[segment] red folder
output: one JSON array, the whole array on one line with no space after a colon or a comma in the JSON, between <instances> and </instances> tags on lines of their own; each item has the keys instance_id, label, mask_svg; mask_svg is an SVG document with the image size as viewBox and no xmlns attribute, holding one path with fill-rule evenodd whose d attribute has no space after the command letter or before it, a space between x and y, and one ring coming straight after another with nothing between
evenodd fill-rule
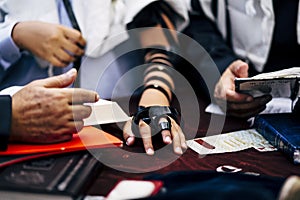
<instances>
[{"instance_id":1,"label":"red folder","mask_svg":"<svg viewBox=\"0 0 300 200\"><path fill-rule=\"evenodd\" d=\"M8 162L0 163L0 167L1 167L18 162L34 158L37 158L45 156L76 151L98 148L118 147L122 147L123 143L120 139L112 135L94 127L88 126L82 129L78 134L73 134L72 140L60 143L50 144L30 144L12 143L8 145L8 149L4 152L0 152L0 156L5 156L24 155L24 157L20 157L12 160Z\"/></svg>"}]
</instances>

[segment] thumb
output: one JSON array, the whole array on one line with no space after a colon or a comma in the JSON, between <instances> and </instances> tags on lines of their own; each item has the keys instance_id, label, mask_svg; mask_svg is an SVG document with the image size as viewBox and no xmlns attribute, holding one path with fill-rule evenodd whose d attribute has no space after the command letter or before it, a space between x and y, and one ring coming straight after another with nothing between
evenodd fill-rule
<instances>
[{"instance_id":1,"label":"thumb","mask_svg":"<svg viewBox=\"0 0 300 200\"><path fill-rule=\"evenodd\" d=\"M72 84L76 78L77 74L77 73L76 69L72 68L67 72L63 74L59 75L44 79L42 83L43 86L47 88L63 88L68 86Z\"/></svg>"},{"instance_id":2,"label":"thumb","mask_svg":"<svg viewBox=\"0 0 300 200\"><path fill-rule=\"evenodd\" d=\"M232 64L233 68L232 66L232 71L235 76L239 78L244 78L248 77L248 68L249 68L248 64L240 60L236 61Z\"/></svg>"}]
</instances>

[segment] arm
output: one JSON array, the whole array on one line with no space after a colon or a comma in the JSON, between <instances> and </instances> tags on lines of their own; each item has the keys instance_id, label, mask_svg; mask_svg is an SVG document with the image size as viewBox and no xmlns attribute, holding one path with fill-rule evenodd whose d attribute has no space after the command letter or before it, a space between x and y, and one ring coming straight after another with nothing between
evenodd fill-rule
<instances>
[{"instance_id":1,"label":"arm","mask_svg":"<svg viewBox=\"0 0 300 200\"><path fill-rule=\"evenodd\" d=\"M190 23L185 32L186 34L190 36L200 44L202 45L212 58L216 64L222 74L228 66L234 61L238 59L238 55L237 57L230 46L230 41L226 41L227 39L223 37L217 26L217 20L216 15L214 19L209 18L203 10L198 0L194 0L196 1L192 1L192 11L190 14Z\"/></svg>"},{"instance_id":2,"label":"arm","mask_svg":"<svg viewBox=\"0 0 300 200\"><path fill-rule=\"evenodd\" d=\"M96 102L99 98L98 94L92 91L78 88L65 88L74 82L77 74L75 69L72 69L66 73L61 75L34 81L27 85L12 96L12 117L10 141L37 143L50 143L63 141L72 138L72 134L80 131L83 127L83 119L88 117L91 112L91 108L82 104L86 102Z\"/></svg>"},{"instance_id":3,"label":"arm","mask_svg":"<svg viewBox=\"0 0 300 200\"><path fill-rule=\"evenodd\" d=\"M147 49L145 56L145 63L150 63L144 74L144 87L138 100L138 105L147 109L152 106L169 106L173 98L172 94L172 90L174 90L175 86L171 76L167 72L169 68L173 67L173 63L167 51L154 48L157 46L167 49L172 46L177 46L176 31L170 31L175 29L174 22L170 19L171 15L174 15L173 11L167 9L171 9L167 4L156 2L144 8L136 17L134 22L131 27L133 28L146 27L150 27L139 32L139 38L142 47ZM162 138L165 144L169 144L173 143L173 149L176 154L183 154L183 149L187 148L185 141L185 137L179 125L177 124L175 119L170 117L161 117L154 123L163 124L168 123L171 127L168 129L161 129ZM151 127L143 120L138 120L137 125L143 141L145 150L148 155L154 155L154 150L151 135ZM127 145L133 145L135 138L132 129L132 120L124 126L124 137ZM161 28L166 25L169 30L162 30ZM148 21L148 25L144 23Z\"/></svg>"},{"instance_id":4,"label":"arm","mask_svg":"<svg viewBox=\"0 0 300 200\"><path fill-rule=\"evenodd\" d=\"M264 110L267 102L271 100L271 96L265 96L257 98L254 98L248 95L240 94L235 91L234 81L235 77L248 77L248 73L249 65L238 58L234 53L230 45L230 41L226 41L218 29L216 22L207 16L200 5L194 2L200 2L198 1L193 1L194 3L193 7L197 14L191 14L191 23L185 32L202 45L213 59L222 75L219 80L213 80L217 84L212 84L213 88L209 88L209 91L214 95L216 103L230 116L243 117L247 118L255 115ZM227 28L231 28L228 25ZM230 35L230 32L226 33Z\"/></svg>"},{"instance_id":5,"label":"arm","mask_svg":"<svg viewBox=\"0 0 300 200\"><path fill-rule=\"evenodd\" d=\"M11 16L0 9L0 14L4 20L0 25L0 65L4 71L6 70L20 59L24 50L32 53L36 56L47 61L53 65L59 67L64 67L75 60L76 56L80 56L84 54L83 48L87 42L83 38L80 32L76 31L76 30L59 25L50 23L35 21L14 21Z\"/></svg>"}]
</instances>

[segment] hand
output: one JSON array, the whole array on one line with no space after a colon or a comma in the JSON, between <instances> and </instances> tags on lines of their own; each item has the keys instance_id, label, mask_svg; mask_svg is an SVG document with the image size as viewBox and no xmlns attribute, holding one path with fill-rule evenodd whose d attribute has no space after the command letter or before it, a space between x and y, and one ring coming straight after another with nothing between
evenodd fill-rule
<instances>
[{"instance_id":1,"label":"hand","mask_svg":"<svg viewBox=\"0 0 300 200\"><path fill-rule=\"evenodd\" d=\"M99 98L98 94L95 92L77 88L63 88L73 83L77 74L75 69L72 69L64 74L45 79L33 81L18 92L12 97L12 116L11 135L10 140L13 141L29 142L34 143L52 143L67 140L72 138L72 134L80 131L83 127L83 119L88 117L91 112L91 107L82 105L84 102L96 102Z\"/></svg>"},{"instance_id":2,"label":"hand","mask_svg":"<svg viewBox=\"0 0 300 200\"><path fill-rule=\"evenodd\" d=\"M49 62L53 65L59 67L64 67L75 60L77 56L80 56L84 54L83 48L86 44L86 42L79 31L61 25L35 21L29 21L25 22L21 22L15 25L12 34L12 38L19 48L28 50L37 56Z\"/></svg>"},{"instance_id":3,"label":"hand","mask_svg":"<svg viewBox=\"0 0 300 200\"><path fill-rule=\"evenodd\" d=\"M183 150L187 149L187 145L186 145L184 133L182 131L179 125L171 118L170 117L171 125L171 131L165 130L161 131L163 141L165 144L169 144L173 143L173 150L176 154L180 155L183 154ZM151 128L148 124L141 120L140 119L139 128L139 132L143 141L144 147L145 150L148 155L154 155L154 149L152 143L152 139ZM135 137L133 132L132 131L132 123L135 123L131 120L130 120L128 121L127 121L123 129L123 136L125 140L127 145L129 146L133 145L135 141Z\"/></svg>"},{"instance_id":4,"label":"hand","mask_svg":"<svg viewBox=\"0 0 300 200\"><path fill-rule=\"evenodd\" d=\"M187 149L186 141L185 136L180 126L170 117L171 125L171 131L167 130L161 131L162 139L165 144L169 144L173 143L173 151L179 155L183 154L183 151ZM147 107L148 106L153 106L157 105L164 106L169 106L168 100L166 98L160 91L153 89L149 89L144 92L140 101L140 105ZM139 132L143 141L145 152L149 155L154 155L154 149L152 144L151 131L151 127L146 123L142 119L139 122ZM127 145L130 146L134 144L135 140L135 136L132 130L132 123L135 123L131 120L126 122L123 128L123 137L125 140ZM158 123L166 119L162 118Z\"/></svg>"},{"instance_id":5,"label":"hand","mask_svg":"<svg viewBox=\"0 0 300 200\"><path fill-rule=\"evenodd\" d=\"M266 104L273 98L269 95L265 95L260 97L254 98L251 96L246 94L236 93L235 88L234 79L237 77L242 78L248 77L248 64L239 60L232 63L226 70L222 75L220 79L216 85L214 95L216 101L223 110L226 111L229 116L233 116L237 117L248 118L254 116L263 111L266 107Z\"/></svg>"}]
</instances>

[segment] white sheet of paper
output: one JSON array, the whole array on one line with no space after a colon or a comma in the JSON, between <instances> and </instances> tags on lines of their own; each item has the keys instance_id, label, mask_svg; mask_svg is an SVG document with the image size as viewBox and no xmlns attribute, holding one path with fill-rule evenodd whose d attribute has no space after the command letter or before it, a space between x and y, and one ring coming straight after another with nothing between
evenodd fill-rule
<instances>
[{"instance_id":1,"label":"white sheet of paper","mask_svg":"<svg viewBox=\"0 0 300 200\"><path fill-rule=\"evenodd\" d=\"M88 118L84 119L84 125L87 126L91 125L104 124L122 122L127 121L130 119L129 117L116 102L100 99L100 100L94 103L86 103L83 105L87 105L92 108L92 112L90 116Z\"/></svg>"},{"instance_id":2,"label":"white sheet of paper","mask_svg":"<svg viewBox=\"0 0 300 200\"><path fill-rule=\"evenodd\" d=\"M238 131L217 135L200 138L197 138L192 140L188 140L187 143L188 147L192 149L196 152L202 155L211 154L215 154L241 151L252 147L262 152L265 151L275 151L276 149L254 129L244 130ZM202 143L205 141L206 145ZM210 148L206 147L209 146Z\"/></svg>"},{"instance_id":3,"label":"white sheet of paper","mask_svg":"<svg viewBox=\"0 0 300 200\"><path fill-rule=\"evenodd\" d=\"M287 98L274 98L266 105L266 109L262 112L259 114L263 114L280 113L288 113L292 112L291 105L292 102L291 99ZM220 107L216 104L210 104L205 110L205 112L216 114L224 115L224 113Z\"/></svg>"}]
</instances>

